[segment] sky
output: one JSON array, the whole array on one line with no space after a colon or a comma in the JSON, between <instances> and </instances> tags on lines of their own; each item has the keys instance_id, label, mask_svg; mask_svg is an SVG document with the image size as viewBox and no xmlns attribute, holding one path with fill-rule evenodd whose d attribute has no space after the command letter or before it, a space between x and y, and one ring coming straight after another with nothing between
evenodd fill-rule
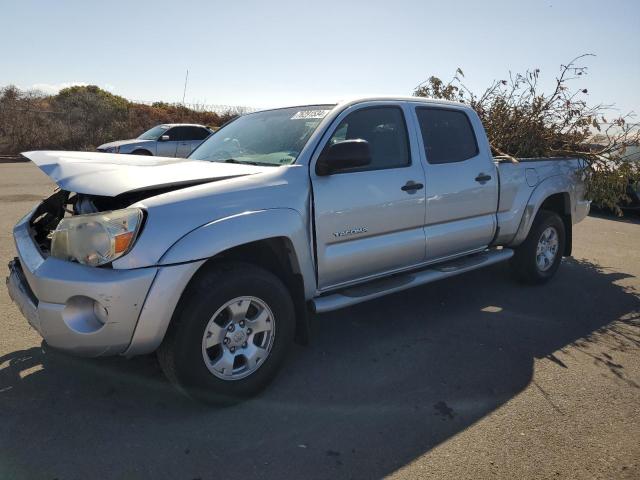
<instances>
[{"instance_id":1,"label":"sky","mask_svg":"<svg viewBox=\"0 0 640 480\"><path fill-rule=\"evenodd\" d=\"M597 55L584 61L589 73L573 85L588 89L589 103L615 103L620 112L635 111L640 115L640 0L490 0L422 1L418 0L226 1L90 1L0 0L0 86L9 84L51 92L72 84L95 84L132 100L181 102L187 68L189 73L185 102L261 107L333 101L364 94L409 95L421 81L433 75L448 79L459 66L465 72L465 82L472 90L481 91L493 81L530 68L541 68L542 86L550 89L560 65L585 52Z\"/></svg>"}]
</instances>

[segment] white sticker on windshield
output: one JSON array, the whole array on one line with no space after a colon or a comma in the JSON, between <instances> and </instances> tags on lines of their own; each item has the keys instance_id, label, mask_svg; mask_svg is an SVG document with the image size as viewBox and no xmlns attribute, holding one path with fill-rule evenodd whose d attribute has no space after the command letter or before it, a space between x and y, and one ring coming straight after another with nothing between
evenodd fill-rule
<instances>
[{"instance_id":1,"label":"white sticker on windshield","mask_svg":"<svg viewBox=\"0 0 640 480\"><path fill-rule=\"evenodd\" d=\"M324 118L330 110L307 110L303 111L299 111L291 117L292 120L303 119L319 119Z\"/></svg>"}]
</instances>

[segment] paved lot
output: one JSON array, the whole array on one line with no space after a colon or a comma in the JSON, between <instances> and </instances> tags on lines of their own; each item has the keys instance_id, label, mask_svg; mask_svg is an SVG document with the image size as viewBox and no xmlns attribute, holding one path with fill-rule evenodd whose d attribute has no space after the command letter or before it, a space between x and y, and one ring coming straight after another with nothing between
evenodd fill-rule
<instances>
[{"instance_id":1,"label":"paved lot","mask_svg":"<svg viewBox=\"0 0 640 480\"><path fill-rule=\"evenodd\" d=\"M206 408L177 395L166 383L152 358L81 360L43 353L38 335L28 327L1 287L0 293L0 478L84 479L89 478L364 478L640 478L640 223L591 217L575 228L574 259L566 260L554 282L534 289L512 283L504 264L316 318L310 347L296 347L279 379L262 396L239 406L223 409ZM6 263L14 254L9 228L38 198L52 190L47 178L30 164L0 164L0 275L6 276Z\"/></svg>"}]
</instances>

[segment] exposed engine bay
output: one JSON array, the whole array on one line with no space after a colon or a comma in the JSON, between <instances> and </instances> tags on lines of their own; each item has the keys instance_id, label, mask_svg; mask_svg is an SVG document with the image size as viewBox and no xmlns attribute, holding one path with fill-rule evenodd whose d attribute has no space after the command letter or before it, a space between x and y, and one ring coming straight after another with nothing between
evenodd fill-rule
<instances>
[{"instance_id":1,"label":"exposed engine bay","mask_svg":"<svg viewBox=\"0 0 640 480\"><path fill-rule=\"evenodd\" d=\"M112 197L74 193L58 189L38 206L32 217L30 224L32 237L45 257L50 254L52 233L64 217L97 213L125 208L141 200L172 191L205 182L201 181L193 183L177 185L159 188L128 192Z\"/></svg>"}]
</instances>

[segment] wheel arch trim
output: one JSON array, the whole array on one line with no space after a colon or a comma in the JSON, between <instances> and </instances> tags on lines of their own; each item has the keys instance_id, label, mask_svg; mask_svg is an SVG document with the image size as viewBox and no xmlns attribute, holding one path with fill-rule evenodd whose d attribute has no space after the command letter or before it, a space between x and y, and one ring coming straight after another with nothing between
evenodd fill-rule
<instances>
[{"instance_id":1,"label":"wheel arch trim","mask_svg":"<svg viewBox=\"0 0 640 480\"><path fill-rule=\"evenodd\" d=\"M123 355L129 357L151 353L156 350L163 340L176 308L189 282L206 260L199 261L159 268L158 272L151 286L143 305L130 342Z\"/></svg>"},{"instance_id":2,"label":"wheel arch trim","mask_svg":"<svg viewBox=\"0 0 640 480\"><path fill-rule=\"evenodd\" d=\"M515 246L519 245L526 239L533 224L535 217L545 201L555 195L562 194L564 202L563 215L571 217L572 213L573 198L573 188L568 178L562 175L557 175L548 178L541 182L532 192L525 208L517 231L509 246ZM569 236L570 232L564 232Z\"/></svg>"},{"instance_id":3,"label":"wheel arch trim","mask_svg":"<svg viewBox=\"0 0 640 480\"><path fill-rule=\"evenodd\" d=\"M153 156L154 156L154 153L149 150L149 149L145 147L146 148L136 148L131 151L130 154L136 154L136 152L146 152L146 155Z\"/></svg>"}]
</instances>

